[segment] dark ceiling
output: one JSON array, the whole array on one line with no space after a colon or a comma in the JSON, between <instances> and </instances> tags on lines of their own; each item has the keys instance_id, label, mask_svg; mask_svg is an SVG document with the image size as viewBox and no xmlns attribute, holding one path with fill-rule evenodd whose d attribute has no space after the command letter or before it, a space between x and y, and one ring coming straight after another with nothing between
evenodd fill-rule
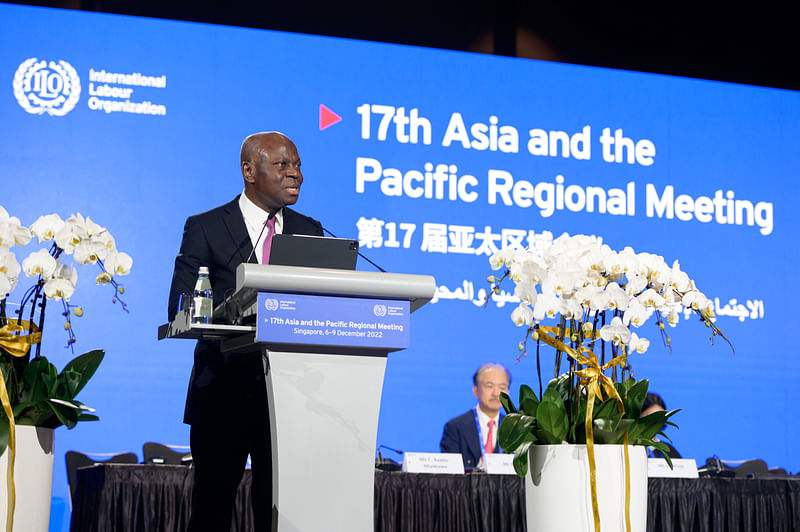
<instances>
[{"instance_id":1,"label":"dark ceiling","mask_svg":"<svg viewBox=\"0 0 800 532\"><path fill-rule=\"evenodd\" d=\"M26 4L280 30L506 55L761 85L798 90L800 86L800 73L797 62L800 41L796 14L788 1L783 7L735 8L732 3L719 7L681 7L671 3L626 6L605 2L582 3L510 0L497 2L417 0L374 2L253 1L232 0L216 3L115 0L20 1Z\"/></svg>"}]
</instances>

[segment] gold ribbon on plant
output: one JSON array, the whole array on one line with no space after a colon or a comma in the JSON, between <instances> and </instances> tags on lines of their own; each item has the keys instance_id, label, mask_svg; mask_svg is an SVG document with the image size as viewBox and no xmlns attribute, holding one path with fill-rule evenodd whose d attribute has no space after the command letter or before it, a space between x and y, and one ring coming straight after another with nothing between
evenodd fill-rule
<instances>
[{"instance_id":1,"label":"gold ribbon on plant","mask_svg":"<svg viewBox=\"0 0 800 532\"><path fill-rule=\"evenodd\" d=\"M31 346L41 341L41 333L36 325L26 321L15 321L10 321L4 326L0 328L0 347L4 348L10 354L15 357L21 357L27 354Z\"/></svg>"},{"instance_id":2,"label":"gold ribbon on plant","mask_svg":"<svg viewBox=\"0 0 800 532\"><path fill-rule=\"evenodd\" d=\"M539 333L538 338L548 345L566 353L579 364L586 367L575 372L579 379L579 383L586 387L588 395L585 422L587 453L589 464L592 505L595 532L600 532L600 519L597 495L596 476L596 465L594 452L593 419L594 400L596 396L603 401L603 390L607 396L615 399L620 412L624 412L623 402L616 389L613 382L603 371L623 363L626 359L626 354L623 347L623 353L601 366L596 355L590 350L582 345L579 352L558 339L560 331L558 327L539 327ZM625 502L626 531L630 532L631 528L629 506L630 508L630 467L627 447L628 443L628 435L627 430L624 436ZM567 337L571 336L571 329L565 329L562 334ZM593 338L598 338L597 332Z\"/></svg>"},{"instance_id":3,"label":"gold ribbon on plant","mask_svg":"<svg viewBox=\"0 0 800 532\"><path fill-rule=\"evenodd\" d=\"M5 383L5 376L0 369L0 401L2 408L9 420L9 434L7 450L8 456L7 482L8 500L6 527L7 532L11 532L13 528L15 505L15 494L14 471L16 448L15 428L16 426L8 392ZM12 356L19 358L25 356L29 351L31 346L41 341L41 333L36 325L26 321L13 321L0 328L0 346Z\"/></svg>"}]
</instances>

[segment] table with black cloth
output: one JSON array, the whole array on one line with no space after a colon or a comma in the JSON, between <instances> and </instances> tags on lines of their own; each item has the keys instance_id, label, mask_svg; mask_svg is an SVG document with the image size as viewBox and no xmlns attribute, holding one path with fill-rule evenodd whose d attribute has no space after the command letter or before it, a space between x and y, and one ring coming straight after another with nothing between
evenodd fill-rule
<instances>
[{"instance_id":1,"label":"table with black cloth","mask_svg":"<svg viewBox=\"0 0 800 532\"><path fill-rule=\"evenodd\" d=\"M525 530L524 482L519 477L480 474L460 475L436 475L375 472L375 531L509 532ZM648 484L648 532L703 532L800 531L800 478L754 479L707 478L703 479L653 479ZM72 532L141 531L185 531L190 509L193 470L186 466L102 464L77 471L78 488L73 507L71 527ZM251 478L248 470L238 492L232 531L251 531L253 524L249 487ZM569 495L565 495L565 511L570 511Z\"/></svg>"}]
</instances>

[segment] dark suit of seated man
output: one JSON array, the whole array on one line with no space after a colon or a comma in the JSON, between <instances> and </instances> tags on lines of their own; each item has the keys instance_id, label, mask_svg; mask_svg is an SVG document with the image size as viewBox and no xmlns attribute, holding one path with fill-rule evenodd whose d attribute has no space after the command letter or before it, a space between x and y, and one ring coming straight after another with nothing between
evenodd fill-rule
<instances>
[{"instance_id":1,"label":"dark suit of seated man","mask_svg":"<svg viewBox=\"0 0 800 532\"><path fill-rule=\"evenodd\" d=\"M465 469L483 468L483 454L500 452L497 435L503 416L500 412L502 405L499 399L501 391L508 393L511 378L510 374L504 366L494 363L486 363L477 370L473 377L473 392L479 403L474 408L452 419L445 424L440 444L441 452L461 453Z\"/></svg>"},{"instance_id":2,"label":"dark suit of seated man","mask_svg":"<svg viewBox=\"0 0 800 532\"><path fill-rule=\"evenodd\" d=\"M199 340L195 350L184 419L191 426L190 441L195 471L189 531L230 531L233 504L249 453L252 463L252 502L256 531L272 530L272 478L271 445L264 363L260 349L230 354L221 352L219 341ZM294 143L281 133L269 132L247 136L241 147L241 170L244 183L244 193L227 204L187 219L170 290L168 315L171 321L175 316L180 294L192 293L200 265L209 267L215 307L234 291L236 267L243 262L264 263L271 247L264 245L270 235L278 233L322 236L321 223L285 207L297 201L303 180L298 153Z\"/></svg>"}]
</instances>

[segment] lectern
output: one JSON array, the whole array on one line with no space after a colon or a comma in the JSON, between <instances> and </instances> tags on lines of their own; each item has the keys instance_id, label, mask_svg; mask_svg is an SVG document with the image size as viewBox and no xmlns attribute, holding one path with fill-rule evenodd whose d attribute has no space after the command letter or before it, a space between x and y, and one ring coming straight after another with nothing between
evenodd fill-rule
<instances>
[{"instance_id":1,"label":"lectern","mask_svg":"<svg viewBox=\"0 0 800 532\"><path fill-rule=\"evenodd\" d=\"M410 314L433 298L436 280L429 276L248 264L238 266L236 293L215 311L215 318L228 320L229 324L193 325L185 311L159 330L159 337L220 338L223 351L231 353L258 345L264 355L272 441L273 463L273 530L280 532L317 532L325 530L373 531L374 461L382 386L388 353L409 347Z\"/></svg>"}]
</instances>

